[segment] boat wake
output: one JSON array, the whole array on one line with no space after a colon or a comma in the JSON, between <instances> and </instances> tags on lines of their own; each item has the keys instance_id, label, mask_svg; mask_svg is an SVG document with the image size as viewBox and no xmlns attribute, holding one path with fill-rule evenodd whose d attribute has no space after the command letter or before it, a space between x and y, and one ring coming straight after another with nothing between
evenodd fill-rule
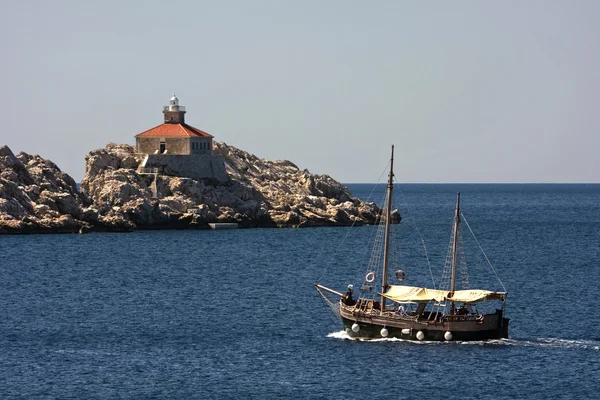
<instances>
[{"instance_id":1,"label":"boat wake","mask_svg":"<svg viewBox=\"0 0 600 400\"><path fill-rule=\"evenodd\" d=\"M341 330L341 331L329 333L327 336L327 337L332 338L344 340L357 340L349 336L345 330Z\"/></svg>"},{"instance_id":2,"label":"boat wake","mask_svg":"<svg viewBox=\"0 0 600 400\"><path fill-rule=\"evenodd\" d=\"M521 339L511 339L505 340L511 344L523 347L542 347L566 349L585 349L599 351L600 349L600 340L578 339L545 338L538 338L533 340Z\"/></svg>"},{"instance_id":3,"label":"boat wake","mask_svg":"<svg viewBox=\"0 0 600 400\"><path fill-rule=\"evenodd\" d=\"M475 341L463 342L459 341L441 342L429 342L425 341L421 342L396 338L366 339L359 339L350 337L346 331L343 330L330 333L326 337L341 340L347 340L365 342L405 342L413 344L426 345L456 345L495 346L537 347L536 348L544 347L546 348L569 349L575 349L600 351L600 340L578 339L545 338L527 339L501 339L482 341Z\"/></svg>"},{"instance_id":4,"label":"boat wake","mask_svg":"<svg viewBox=\"0 0 600 400\"><path fill-rule=\"evenodd\" d=\"M354 338L348 335L348 334L345 330L341 330L343 331L333 332L328 334L327 337L342 340L346 340L364 342L401 342L412 343L422 345L430 344L429 345L435 344L438 345L440 344L457 343L459 342L429 342L425 341L421 342L409 340L398 338L388 338L370 339L366 339Z\"/></svg>"}]
</instances>

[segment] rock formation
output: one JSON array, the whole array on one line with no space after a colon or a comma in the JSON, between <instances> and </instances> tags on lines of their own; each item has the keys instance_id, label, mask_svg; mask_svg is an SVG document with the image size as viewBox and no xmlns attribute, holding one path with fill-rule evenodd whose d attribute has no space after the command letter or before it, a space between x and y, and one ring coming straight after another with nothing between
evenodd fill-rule
<instances>
[{"instance_id":1,"label":"rock formation","mask_svg":"<svg viewBox=\"0 0 600 400\"><path fill-rule=\"evenodd\" d=\"M43 159L38 155L32 156L23 152L15 156L7 146L1 146L0 151L0 233L54 232L78 232L92 227L86 214L86 206L90 201L78 192L75 181L68 175L62 172L53 162Z\"/></svg>"},{"instance_id":2,"label":"rock formation","mask_svg":"<svg viewBox=\"0 0 600 400\"><path fill-rule=\"evenodd\" d=\"M50 161L23 153L15 156L6 145L0 149L0 232L72 232L94 230L115 230L182 228L206 228L211 222L236 222L242 227L289 227L334 226L374 223L379 209L376 205L355 199L344 186L327 175L315 175L300 169L290 161L268 161L223 143L215 143L214 153L224 157L226 170L230 178L227 183L136 172L144 156L135 153L133 146L110 143L105 148L91 151L86 157L86 173L78 192L75 182Z\"/></svg>"},{"instance_id":3,"label":"rock formation","mask_svg":"<svg viewBox=\"0 0 600 400\"><path fill-rule=\"evenodd\" d=\"M352 197L345 187L327 175L313 175L288 161L267 161L223 143L216 143L213 153L224 157L226 170L230 179L224 184L208 180L197 180L163 175L139 174L136 170L142 158L135 154L133 146L109 144L106 148L92 151L86 157L86 174L81 185L81 191L94 201L92 205L102 219L113 221L118 220L121 224L132 223L136 228L189 227L205 227L212 222L236 222L243 227L295 227L344 225L373 223L379 210L374 204L363 202Z\"/></svg>"}]
</instances>

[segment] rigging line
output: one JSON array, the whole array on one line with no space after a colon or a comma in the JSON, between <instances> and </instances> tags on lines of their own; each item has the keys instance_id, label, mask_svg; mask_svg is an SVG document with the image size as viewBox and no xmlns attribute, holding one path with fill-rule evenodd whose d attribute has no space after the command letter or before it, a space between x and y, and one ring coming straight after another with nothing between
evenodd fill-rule
<instances>
[{"instance_id":1,"label":"rigging line","mask_svg":"<svg viewBox=\"0 0 600 400\"><path fill-rule=\"evenodd\" d=\"M325 304L330 308L334 315L338 318L340 317L339 308L335 306L337 305L337 304L330 300L322 293L320 289L317 288L317 290L324 304ZM328 314L333 323L337 325L338 321L333 315Z\"/></svg>"},{"instance_id":2,"label":"rigging line","mask_svg":"<svg viewBox=\"0 0 600 400\"><path fill-rule=\"evenodd\" d=\"M373 188L366 201L372 201L370 200L378 184L382 183L381 182L382 177L385 175L389 168L391 161L388 161L387 165L386 165L376 183L373 187Z\"/></svg>"},{"instance_id":3,"label":"rigging line","mask_svg":"<svg viewBox=\"0 0 600 400\"><path fill-rule=\"evenodd\" d=\"M403 204L409 212L409 216L418 234L422 244L425 254L428 266L434 289L436 289L436 285L432 270L431 265L426 246L426 244L422 236L419 228L408 206L408 203L404 200L405 198L404 193L398 185L398 190L401 195L403 200ZM394 181L397 182L395 178L394 176Z\"/></svg>"},{"instance_id":4,"label":"rigging line","mask_svg":"<svg viewBox=\"0 0 600 400\"><path fill-rule=\"evenodd\" d=\"M504 285L487 256L485 252L479 242L470 226L463 213L462 212L460 213L466 225L469 229L472 235L479 247L490 267L496 276L496 277L500 283L504 291L507 292L507 290Z\"/></svg>"},{"instance_id":5,"label":"rigging line","mask_svg":"<svg viewBox=\"0 0 600 400\"><path fill-rule=\"evenodd\" d=\"M385 224L382 222L384 218L384 210L386 207L387 196L384 195L380 202L376 204L381 204L380 210L377 215L376 220L373 227L370 231L371 233L368 241L368 245L364 247L363 256L365 259L371 248L371 255L367 264L367 272L375 271L380 259L380 254L378 255L382 250L384 233L385 229Z\"/></svg>"},{"instance_id":6,"label":"rigging line","mask_svg":"<svg viewBox=\"0 0 600 400\"><path fill-rule=\"evenodd\" d=\"M340 249L347 239L349 235L351 230L356 224L357 220L355 219L347 231L341 243L336 248L332 257L330 257L328 262L320 277L318 278L317 283L320 283L323 278L331 266ZM390 165L391 161L388 161L387 165L383 170L377 182L373 187L369 195L365 201L370 201L371 197L372 197L376 187L380 183L382 178L386 172ZM320 252L322 255L324 247L330 244L326 241L324 241ZM376 224L379 222L377 219Z\"/></svg>"},{"instance_id":7,"label":"rigging line","mask_svg":"<svg viewBox=\"0 0 600 400\"><path fill-rule=\"evenodd\" d=\"M371 228L367 246L363 247L363 252L361 260L368 258L365 277L363 278L363 282L360 288L360 292L362 297L374 299L377 294L377 290L365 289L371 286L366 280L366 276L371 272L379 275L381 267L381 256L383 251L385 230L384 217L384 211L387 206L387 190L383 193L380 199L373 199L375 191L381 183L382 179L390 169L391 163L391 159L382 171L377 182L373 187L366 201L374 201L377 205L379 210L372 230ZM369 249L371 254L368 257Z\"/></svg>"},{"instance_id":8,"label":"rigging line","mask_svg":"<svg viewBox=\"0 0 600 400\"><path fill-rule=\"evenodd\" d=\"M377 275L380 274L382 266L382 256L384 252L385 239L385 223L382 223L384 210L387 206L387 201L389 200L386 195L385 201L382 206L381 212L378 217L378 223L373 230L373 232L369 248L372 248L371 254L367 266L367 274L364 279L363 285L370 286L370 282L366 281L368 273L373 272ZM377 291L370 291L369 289L371 299L377 295ZM361 294L364 296L363 288L361 285ZM377 286L376 282L373 286Z\"/></svg>"},{"instance_id":9,"label":"rigging line","mask_svg":"<svg viewBox=\"0 0 600 400\"><path fill-rule=\"evenodd\" d=\"M332 257L331 257L320 277L318 278L317 283L320 283L324 275L325 275L332 264L339 251L339 250L343 244L344 244L348 237L350 232L350 229L354 227L356 223L357 220L355 219L347 231L339 246L337 246ZM321 254L323 253L323 249L330 243L326 241L323 241L323 245L320 252Z\"/></svg>"}]
</instances>

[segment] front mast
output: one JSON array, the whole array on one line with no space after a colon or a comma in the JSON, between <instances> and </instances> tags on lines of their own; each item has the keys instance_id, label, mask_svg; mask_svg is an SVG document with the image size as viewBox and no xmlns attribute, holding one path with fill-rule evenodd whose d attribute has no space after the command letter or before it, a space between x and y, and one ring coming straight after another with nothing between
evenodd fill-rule
<instances>
[{"instance_id":1,"label":"front mast","mask_svg":"<svg viewBox=\"0 0 600 400\"><path fill-rule=\"evenodd\" d=\"M456 211L455 212L453 231L453 237L452 260L451 288L450 297L451 299L455 293L456 279L456 259L457 247L458 233L458 229L460 210L460 191L457 195ZM451 301L451 314L454 315L455 307L454 301Z\"/></svg>"},{"instance_id":2,"label":"front mast","mask_svg":"<svg viewBox=\"0 0 600 400\"><path fill-rule=\"evenodd\" d=\"M390 164L390 168L389 179L387 189L387 202L385 218L385 232L384 255L384 259L382 277L382 285L381 308L381 313L385 312L386 306L386 299L383 295L387 288L388 263L389 259L389 244L390 222L391 209L393 185L393 179L394 175L393 171L394 151L394 145L392 145L392 151Z\"/></svg>"}]
</instances>

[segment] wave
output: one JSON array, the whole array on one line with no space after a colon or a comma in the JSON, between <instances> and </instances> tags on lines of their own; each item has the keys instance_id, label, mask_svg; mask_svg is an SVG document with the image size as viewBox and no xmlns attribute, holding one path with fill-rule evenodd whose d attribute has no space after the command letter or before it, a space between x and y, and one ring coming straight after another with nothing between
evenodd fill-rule
<instances>
[{"instance_id":1,"label":"wave","mask_svg":"<svg viewBox=\"0 0 600 400\"><path fill-rule=\"evenodd\" d=\"M54 350L54 353L63 354L72 354L90 356L94 356L98 355L105 356L105 355L112 356L116 356L120 354L118 353L99 350L77 349L57 349L59 350Z\"/></svg>"},{"instance_id":2,"label":"wave","mask_svg":"<svg viewBox=\"0 0 600 400\"><path fill-rule=\"evenodd\" d=\"M365 342L405 342L413 344L426 345L454 345L458 344L463 345L494 346L540 347L567 349L584 349L600 351L600 340L578 339L547 338L525 339L498 339L483 341L472 341L428 342L426 341L422 342L397 338L363 339L351 338L345 330L329 333L326 337L342 340L347 340Z\"/></svg>"},{"instance_id":3,"label":"wave","mask_svg":"<svg viewBox=\"0 0 600 400\"><path fill-rule=\"evenodd\" d=\"M344 330L333 332L328 334L327 337L342 340L346 340L362 342L404 342L413 344L426 345L434 345L454 343L460 343L458 342L428 342L426 341L422 342L397 338L388 338L368 339L354 338L348 335L348 333Z\"/></svg>"},{"instance_id":4,"label":"wave","mask_svg":"<svg viewBox=\"0 0 600 400\"><path fill-rule=\"evenodd\" d=\"M537 338L533 340L524 340L514 339L517 345L528 347L534 346L537 347L545 347L569 349L588 349L598 351L600 350L600 340L578 339L547 338Z\"/></svg>"}]
</instances>

